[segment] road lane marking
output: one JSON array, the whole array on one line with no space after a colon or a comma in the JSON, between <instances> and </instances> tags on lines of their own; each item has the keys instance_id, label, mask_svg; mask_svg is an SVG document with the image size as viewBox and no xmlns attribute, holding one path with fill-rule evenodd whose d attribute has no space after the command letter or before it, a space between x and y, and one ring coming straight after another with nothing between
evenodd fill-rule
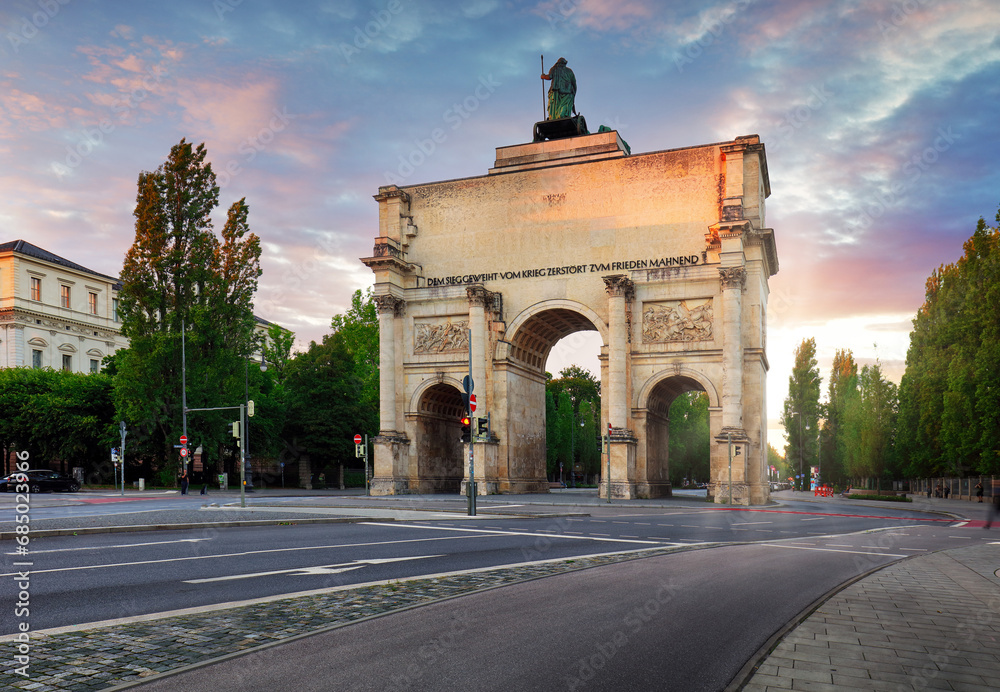
<instances>
[{"instance_id":1,"label":"road lane marking","mask_svg":"<svg viewBox=\"0 0 1000 692\"><path fill-rule=\"evenodd\" d=\"M773 547L829 552L856 554L903 558L907 556L902 554L883 553L870 551L850 550L830 549L822 547L812 547L801 545L793 545L774 543L761 543L757 545Z\"/></svg>"},{"instance_id":2,"label":"road lane marking","mask_svg":"<svg viewBox=\"0 0 1000 692\"><path fill-rule=\"evenodd\" d=\"M444 536L431 538L409 539L360 543L353 543L323 546L309 546L246 551L214 555L194 556L187 556L175 558L105 564L87 565L39 570L33 570L32 574L80 571L93 569L127 567L143 565L210 559L251 556L272 553L351 548L424 542L475 538L464 536ZM0 577L17 576L17 572L13 573L0 574ZM492 538L492 535L485 535L478 538Z\"/></svg>"},{"instance_id":3,"label":"road lane marking","mask_svg":"<svg viewBox=\"0 0 1000 692\"><path fill-rule=\"evenodd\" d=\"M813 521L822 520L828 517L822 516L824 517L820 517L804 518L800 520L802 521Z\"/></svg>"},{"instance_id":4,"label":"road lane marking","mask_svg":"<svg viewBox=\"0 0 1000 692\"><path fill-rule=\"evenodd\" d=\"M376 522L360 522L359 525L370 525L397 528L426 528L443 531L474 532L483 535L524 536L531 537L560 538L580 540L593 540L586 536L573 536L562 533L555 534L551 533L511 531L493 531L482 529L466 529L457 527L435 526L426 527L403 523L395 523L384 524ZM654 541L615 538L611 538L611 542L619 542L645 544L658 544ZM597 536L610 536L610 534L590 534Z\"/></svg>"},{"instance_id":5,"label":"road lane marking","mask_svg":"<svg viewBox=\"0 0 1000 692\"><path fill-rule=\"evenodd\" d=\"M730 525L733 526L756 525L761 524L771 524L775 522L769 521L760 521L758 522L746 522L734 523Z\"/></svg>"},{"instance_id":6,"label":"road lane marking","mask_svg":"<svg viewBox=\"0 0 1000 692\"><path fill-rule=\"evenodd\" d=\"M31 554L66 552L90 550L96 550L116 548L124 548L141 547L159 545L166 545L180 543L194 543L204 541L213 540L210 538L191 538L185 539L134 544L124 544L104 546L93 546L69 548L42 550L30 550ZM17 555L18 553L13 552L5 554L10 555Z\"/></svg>"},{"instance_id":7,"label":"road lane marking","mask_svg":"<svg viewBox=\"0 0 1000 692\"><path fill-rule=\"evenodd\" d=\"M424 556L359 560L348 563L341 563L323 566L304 567L281 570L239 574L216 577L187 580L183 580L183 583L198 584L284 574L291 576L309 576L339 574L372 565L386 564L396 562L442 557L445 555L430 555Z\"/></svg>"}]
</instances>

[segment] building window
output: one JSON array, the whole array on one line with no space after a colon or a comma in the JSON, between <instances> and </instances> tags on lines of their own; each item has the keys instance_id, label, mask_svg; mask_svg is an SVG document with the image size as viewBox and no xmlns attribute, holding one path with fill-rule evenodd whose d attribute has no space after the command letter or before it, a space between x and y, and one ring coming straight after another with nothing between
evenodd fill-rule
<instances>
[{"instance_id":1,"label":"building window","mask_svg":"<svg viewBox=\"0 0 1000 692\"><path fill-rule=\"evenodd\" d=\"M94 373L98 372L99 368L99 361L96 359L90 359L90 373Z\"/></svg>"},{"instance_id":2,"label":"building window","mask_svg":"<svg viewBox=\"0 0 1000 692\"><path fill-rule=\"evenodd\" d=\"M31 299L40 302L41 300L41 279L36 277L31 277Z\"/></svg>"},{"instance_id":3,"label":"building window","mask_svg":"<svg viewBox=\"0 0 1000 692\"><path fill-rule=\"evenodd\" d=\"M32 349L32 367L39 370L42 366L42 350Z\"/></svg>"},{"instance_id":4,"label":"building window","mask_svg":"<svg viewBox=\"0 0 1000 692\"><path fill-rule=\"evenodd\" d=\"M72 371L72 356L68 354L62 354L62 370L67 371Z\"/></svg>"},{"instance_id":5,"label":"building window","mask_svg":"<svg viewBox=\"0 0 1000 692\"><path fill-rule=\"evenodd\" d=\"M61 306L64 308L71 308L70 301L71 296L70 291L70 287L62 284L61 289Z\"/></svg>"},{"instance_id":6,"label":"building window","mask_svg":"<svg viewBox=\"0 0 1000 692\"><path fill-rule=\"evenodd\" d=\"M90 291L88 299L89 310L92 315L98 315L98 294Z\"/></svg>"},{"instance_id":7,"label":"building window","mask_svg":"<svg viewBox=\"0 0 1000 692\"><path fill-rule=\"evenodd\" d=\"M112 298L112 304L113 318L114 322L119 322L119 302L118 298Z\"/></svg>"}]
</instances>

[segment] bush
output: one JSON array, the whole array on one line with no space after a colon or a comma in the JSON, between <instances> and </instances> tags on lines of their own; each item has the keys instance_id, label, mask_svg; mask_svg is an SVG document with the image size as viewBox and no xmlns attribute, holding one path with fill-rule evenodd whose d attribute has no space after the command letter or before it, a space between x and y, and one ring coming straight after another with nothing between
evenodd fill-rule
<instances>
[{"instance_id":1,"label":"bush","mask_svg":"<svg viewBox=\"0 0 1000 692\"><path fill-rule=\"evenodd\" d=\"M894 495L890 496L874 495L861 495L852 493L848 497L849 499L868 500L903 502L912 502L912 499L904 495Z\"/></svg>"}]
</instances>

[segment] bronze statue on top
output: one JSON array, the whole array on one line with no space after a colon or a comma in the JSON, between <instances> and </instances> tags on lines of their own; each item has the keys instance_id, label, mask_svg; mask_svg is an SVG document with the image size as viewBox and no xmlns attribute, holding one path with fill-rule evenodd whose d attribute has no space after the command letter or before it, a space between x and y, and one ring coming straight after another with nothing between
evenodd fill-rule
<instances>
[{"instance_id":1,"label":"bronze statue on top","mask_svg":"<svg viewBox=\"0 0 1000 692\"><path fill-rule=\"evenodd\" d=\"M552 81L548 91L548 120L554 120L562 118L567 118L576 113L574 100L577 89L575 76L572 70L568 68L566 59L560 57L547 74L542 74L540 79Z\"/></svg>"},{"instance_id":2,"label":"bronze statue on top","mask_svg":"<svg viewBox=\"0 0 1000 692\"><path fill-rule=\"evenodd\" d=\"M584 117L576 112L575 97L577 90L576 78L572 70L567 67L567 59L559 58L549 71L541 75L541 79L551 81L548 92L546 114L545 120L535 123L533 141L538 142L550 139L558 139L589 134ZM541 60L544 71L544 56Z\"/></svg>"}]
</instances>

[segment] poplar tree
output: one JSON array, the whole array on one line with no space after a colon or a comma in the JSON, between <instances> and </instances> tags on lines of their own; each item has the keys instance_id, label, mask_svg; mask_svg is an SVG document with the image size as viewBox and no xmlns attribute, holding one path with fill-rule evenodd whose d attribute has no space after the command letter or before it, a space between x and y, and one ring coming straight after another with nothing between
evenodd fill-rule
<instances>
[{"instance_id":1,"label":"poplar tree","mask_svg":"<svg viewBox=\"0 0 1000 692\"><path fill-rule=\"evenodd\" d=\"M118 414L133 426L132 446L162 462L173 457L173 447L181 429L181 328L186 327L188 407L236 405L243 401L246 360L255 348L253 301L259 275L260 241L249 229L245 198L232 204L219 240L214 231L211 215L218 204L219 188L203 143L195 147L182 138L157 171L139 173L135 217L135 240L125 257L119 294L122 333L131 343L116 361L115 392ZM201 414L189 423L190 448L223 443L224 421L233 417L216 414Z\"/></svg>"},{"instance_id":2,"label":"poplar tree","mask_svg":"<svg viewBox=\"0 0 1000 692\"><path fill-rule=\"evenodd\" d=\"M792 374L789 379L789 393L785 400L781 421L785 428L788 441L785 448L785 459L797 476L800 472L808 477L810 466L816 465L818 442L817 429L821 411L819 401L821 382L816 354L815 338L804 339L796 350ZM800 490L806 487L804 477L799 479L796 485Z\"/></svg>"},{"instance_id":3,"label":"poplar tree","mask_svg":"<svg viewBox=\"0 0 1000 692\"><path fill-rule=\"evenodd\" d=\"M826 418L820 434L820 464L823 482L842 483L846 478L844 463L846 437L845 421L846 411L850 401L858 394L858 370L852 351L838 349L834 356L828 388L828 398L825 408Z\"/></svg>"}]
</instances>

